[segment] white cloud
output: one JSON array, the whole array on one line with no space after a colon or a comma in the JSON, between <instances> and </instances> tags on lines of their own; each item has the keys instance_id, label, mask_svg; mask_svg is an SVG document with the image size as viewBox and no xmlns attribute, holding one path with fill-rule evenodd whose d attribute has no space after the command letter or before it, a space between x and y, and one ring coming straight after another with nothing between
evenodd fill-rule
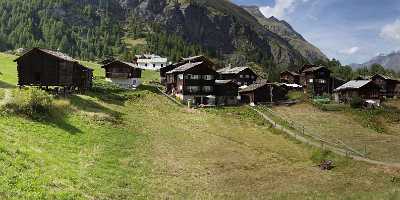
<instances>
[{"instance_id":1,"label":"white cloud","mask_svg":"<svg viewBox=\"0 0 400 200\"><path fill-rule=\"evenodd\" d=\"M382 29L380 35L382 38L393 41L400 42L400 19L397 19L394 23L385 25Z\"/></svg>"},{"instance_id":2,"label":"white cloud","mask_svg":"<svg viewBox=\"0 0 400 200\"><path fill-rule=\"evenodd\" d=\"M352 47L348 49L344 49L339 51L339 53L348 55L352 55L358 52L360 49L359 47L355 46L356 47Z\"/></svg>"},{"instance_id":3,"label":"white cloud","mask_svg":"<svg viewBox=\"0 0 400 200\"><path fill-rule=\"evenodd\" d=\"M269 17L273 16L279 19L283 19L288 16L287 15L291 13L295 10L296 4L296 3L301 2L306 2L309 0L275 0L275 5L272 7L268 6L260 7L260 11L267 17Z\"/></svg>"}]
</instances>

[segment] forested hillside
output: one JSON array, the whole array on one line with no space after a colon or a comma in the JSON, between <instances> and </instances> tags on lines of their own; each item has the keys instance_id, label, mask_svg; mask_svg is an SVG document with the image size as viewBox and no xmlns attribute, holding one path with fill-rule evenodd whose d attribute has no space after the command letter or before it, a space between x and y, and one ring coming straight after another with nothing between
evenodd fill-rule
<instances>
[{"instance_id":1,"label":"forested hillside","mask_svg":"<svg viewBox=\"0 0 400 200\"><path fill-rule=\"evenodd\" d=\"M252 63L264 72L278 72L277 68L295 64L302 64L316 59L303 54L300 45L291 45L286 38L260 24L258 20L244 9L228 1L222 0L175 0L83 0L79 1L67 0L12 0L0 2L0 51L13 50L19 48L41 47L60 50L78 58L89 60L111 56L118 56L128 60L136 53L152 52L169 57L173 62L183 56L188 56L196 54L205 54L218 60L227 60L235 64Z\"/></svg>"}]
</instances>

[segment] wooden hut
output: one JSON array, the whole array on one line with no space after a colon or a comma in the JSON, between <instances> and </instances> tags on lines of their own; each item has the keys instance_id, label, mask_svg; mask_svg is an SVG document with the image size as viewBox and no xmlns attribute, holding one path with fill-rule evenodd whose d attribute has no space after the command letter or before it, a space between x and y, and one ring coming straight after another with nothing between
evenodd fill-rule
<instances>
[{"instance_id":1,"label":"wooden hut","mask_svg":"<svg viewBox=\"0 0 400 200\"><path fill-rule=\"evenodd\" d=\"M18 80L18 85L21 86L45 86L43 87L56 86L72 89L77 88L81 90L89 89L92 86L93 70L82 65L77 61L71 57L63 53L44 49L34 48L15 60L13 62L17 62Z\"/></svg>"},{"instance_id":2,"label":"wooden hut","mask_svg":"<svg viewBox=\"0 0 400 200\"><path fill-rule=\"evenodd\" d=\"M373 76L372 75L371 80L380 87L380 92L382 97L384 97L391 98L400 96L400 80L384 75L380 74L377 74Z\"/></svg>"},{"instance_id":3,"label":"wooden hut","mask_svg":"<svg viewBox=\"0 0 400 200\"><path fill-rule=\"evenodd\" d=\"M217 80L215 81L216 99L216 104L219 105L224 105L229 106L238 104L238 98L239 92L238 94L239 89L239 85L234 82L235 81L229 80Z\"/></svg>"},{"instance_id":4,"label":"wooden hut","mask_svg":"<svg viewBox=\"0 0 400 200\"><path fill-rule=\"evenodd\" d=\"M105 71L106 80L119 86L125 88L134 88L138 87L141 83L140 80L142 72L142 69L138 68L135 64L121 61L117 60L114 61L103 66L101 67L106 70Z\"/></svg>"},{"instance_id":5,"label":"wooden hut","mask_svg":"<svg viewBox=\"0 0 400 200\"><path fill-rule=\"evenodd\" d=\"M379 100L380 96L380 87L372 81L370 80L352 80L334 90L334 93L335 101L339 103L343 102L344 103L348 103L355 97L359 97L365 100Z\"/></svg>"},{"instance_id":6,"label":"wooden hut","mask_svg":"<svg viewBox=\"0 0 400 200\"><path fill-rule=\"evenodd\" d=\"M298 73L286 70L287 71L283 71L280 75L280 79L281 83L294 84L300 84L300 74L298 74Z\"/></svg>"},{"instance_id":7,"label":"wooden hut","mask_svg":"<svg viewBox=\"0 0 400 200\"><path fill-rule=\"evenodd\" d=\"M278 101L287 99L287 95L288 91L282 87L277 84L273 83L268 83L267 81L263 80L251 85L244 88L239 91L241 98L242 103L252 103L256 104L263 103L270 103Z\"/></svg>"}]
</instances>

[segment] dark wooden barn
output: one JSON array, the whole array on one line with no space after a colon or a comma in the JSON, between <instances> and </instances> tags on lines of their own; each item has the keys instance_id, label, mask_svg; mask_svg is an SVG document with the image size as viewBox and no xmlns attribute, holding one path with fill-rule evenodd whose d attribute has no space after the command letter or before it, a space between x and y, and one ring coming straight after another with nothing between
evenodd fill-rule
<instances>
[{"instance_id":1,"label":"dark wooden barn","mask_svg":"<svg viewBox=\"0 0 400 200\"><path fill-rule=\"evenodd\" d=\"M238 84L239 86L248 85L255 83L258 77L256 73L248 67L234 67L236 68L226 67L228 68L224 68L217 71L220 75L219 79L220 78L222 80L231 80Z\"/></svg>"},{"instance_id":2,"label":"dark wooden barn","mask_svg":"<svg viewBox=\"0 0 400 200\"><path fill-rule=\"evenodd\" d=\"M45 49L34 48L15 60L14 62L17 62L18 78L18 86L43 86L47 87L51 86L55 86L73 89L77 88L80 90L84 90L88 89L92 86L93 70L82 65L77 61L68 55L58 52Z\"/></svg>"},{"instance_id":3,"label":"dark wooden barn","mask_svg":"<svg viewBox=\"0 0 400 200\"><path fill-rule=\"evenodd\" d=\"M295 72L289 71L285 71L280 74L280 81L281 83L296 84L300 84L300 74L299 74Z\"/></svg>"},{"instance_id":4,"label":"dark wooden barn","mask_svg":"<svg viewBox=\"0 0 400 200\"><path fill-rule=\"evenodd\" d=\"M278 101L287 99L287 97L288 91L282 87L277 84L273 83L268 83L268 82L264 80L253 84L245 88L240 90L239 93L241 97L241 102L244 103L253 103L257 104L262 103L269 103L276 102Z\"/></svg>"},{"instance_id":5,"label":"dark wooden barn","mask_svg":"<svg viewBox=\"0 0 400 200\"><path fill-rule=\"evenodd\" d=\"M321 66L317 67L305 68L302 73L300 78L300 82L303 87L304 87L305 91L311 95L316 96L322 96L322 95L330 93L332 91L331 86L331 73L329 69L323 66Z\"/></svg>"},{"instance_id":6,"label":"dark wooden barn","mask_svg":"<svg viewBox=\"0 0 400 200\"><path fill-rule=\"evenodd\" d=\"M232 105L236 105L238 104L239 86L234 81L230 80L216 80L215 83L216 104L219 105L224 105L228 106Z\"/></svg>"},{"instance_id":7,"label":"dark wooden barn","mask_svg":"<svg viewBox=\"0 0 400 200\"><path fill-rule=\"evenodd\" d=\"M392 98L395 97L399 97L400 95L400 80L387 76L379 74L377 74L373 76L372 75L371 80L380 87L380 92L382 97Z\"/></svg>"},{"instance_id":8,"label":"dark wooden barn","mask_svg":"<svg viewBox=\"0 0 400 200\"><path fill-rule=\"evenodd\" d=\"M198 62L196 63L187 63L171 71L167 72L167 92L179 98L184 101L193 100L195 104L202 104L206 105L215 103L215 81L218 75L216 71L211 68L206 62Z\"/></svg>"},{"instance_id":9,"label":"dark wooden barn","mask_svg":"<svg viewBox=\"0 0 400 200\"><path fill-rule=\"evenodd\" d=\"M345 84L334 90L334 93L335 101L339 103L349 103L355 97L359 97L363 99L364 100L379 100L380 96L380 87L372 81L370 80L352 80L354 81L350 81Z\"/></svg>"}]
</instances>

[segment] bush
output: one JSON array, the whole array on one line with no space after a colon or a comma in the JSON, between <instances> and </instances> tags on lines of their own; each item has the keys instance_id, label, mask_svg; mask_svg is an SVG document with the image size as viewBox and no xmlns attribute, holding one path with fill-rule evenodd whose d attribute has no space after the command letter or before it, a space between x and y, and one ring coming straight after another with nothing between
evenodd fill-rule
<instances>
[{"instance_id":1,"label":"bush","mask_svg":"<svg viewBox=\"0 0 400 200\"><path fill-rule=\"evenodd\" d=\"M350 106L353 108L361 108L363 104L363 101L360 97L356 96L357 97L353 97L350 102Z\"/></svg>"},{"instance_id":2,"label":"bush","mask_svg":"<svg viewBox=\"0 0 400 200\"><path fill-rule=\"evenodd\" d=\"M331 151L327 150L320 150L319 149L315 150L312 154L311 159L313 162L318 164L325 160L329 160L333 158L332 153Z\"/></svg>"},{"instance_id":3,"label":"bush","mask_svg":"<svg viewBox=\"0 0 400 200\"><path fill-rule=\"evenodd\" d=\"M18 89L14 90L12 96L8 101L4 103L4 107L6 111L11 112L17 114L23 114L28 116L32 116L36 114L46 114L50 112L53 104L53 97L44 91L39 89L33 88L23 89L22 90Z\"/></svg>"}]
</instances>

